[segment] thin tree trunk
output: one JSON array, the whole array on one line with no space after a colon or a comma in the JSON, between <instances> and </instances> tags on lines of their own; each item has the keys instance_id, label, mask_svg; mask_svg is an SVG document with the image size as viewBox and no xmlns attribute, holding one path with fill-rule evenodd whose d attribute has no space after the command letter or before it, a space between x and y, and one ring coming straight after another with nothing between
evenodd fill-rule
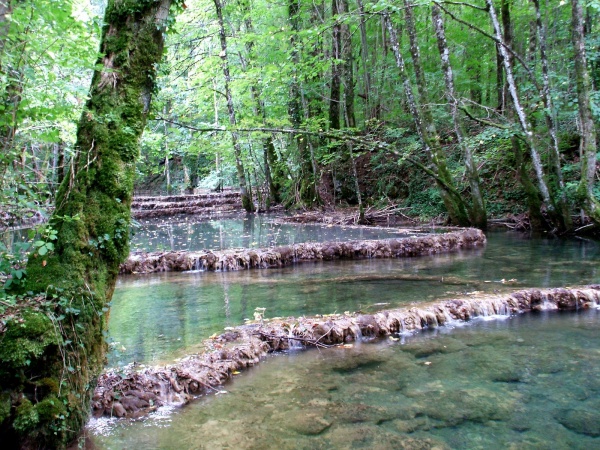
<instances>
[{"instance_id":1,"label":"thin tree trunk","mask_svg":"<svg viewBox=\"0 0 600 450\"><path fill-rule=\"evenodd\" d=\"M546 51L547 45L546 30L541 15L539 0L533 0L536 13L535 27L537 30L537 39L539 47L542 70L542 99L544 103L546 124L551 138L552 147L550 152L553 169L553 180L556 184L558 192L558 206L560 210L560 217L563 221L562 226L563 230L568 230L572 228L572 223L566 193L565 185L562 173L558 137L550 88L549 65ZM535 49L534 45L531 49Z\"/></svg>"},{"instance_id":2,"label":"thin tree trunk","mask_svg":"<svg viewBox=\"0 0 600 450\"><path fill-rule=\"evenodd\" d=\"M499 45L502 56L505 74L514 109L516 113L523 132L524 138L529 148L533 165L537 180L539 190L543 201L550 215L554 226L559 227L563 220L557 221L557 212L555 208L548 188L545 179L541 160L537 150L530 124L524 110L521 105L513 75L512 67L510 63L510 57L508 52L503 45ZM486 0L486 2L496 37L499 42L503 42L503 37L500 25L496 13L493 0Z\"/></svg>"},{"instance_id":3,"label":"thin tree trunk","mask_svg":"<svg viewBox=\"0 0 600 450\"><path fill-rule=\"evenodd\" d=\"M352 42L352 36L350 32L350 26L344 22L341 26L341 42L342 46L341 53L343 61L343 77L344 99L344 115L347 128L355 128L356 122L354 108L355 99L354 86L354 62ZM340 14L347 15L349 11L348 0L340 0Z\"/></svg>"},{"instance_id":4,"label":"thin tree trunk","mask_svg":"<svg viewBox=\"0 0 600 450\"><path fill-rule=\"evenodd\" d=\"M342 25L339 20L340 8L339 3L343 0L332 0L332 17L334 24L332 28L331 83L329 103L329 123L331 129L340 129L340 111L341 95L342 73L342 66L341 62L342 57L341 50L342 45L341 30Z\"/></svg>"},{"instance_id":5,"label":"thin tree trunk","mask_svg":"<svg viewBox=\"0 0 600 450\"><path fill-rule=\"evenodd\" d=\"M495 87L497 99L496 108L498 112L503 113L505 109L504 88L503 58L501 50L501 45L498 43L496 43L496 83Z\"/></svg>"},{"instance_id":6,"label":"thin tree trunk","mask_svg":"<svg viewBox=\"0 0 600 450\"><path fill-rule=\"evenodd\" d=\"M590 91L591 84L587 66L585 46L583 15L582 7L579 0L571 0L572 12L572 40L575 53L574 57L577 88L579 116L581 129L581 177L578 192L579 200L583 203L585 211L596 224L600 224L600 205L593 192L594 185L597 174L596 162L597 142L596 130L591 110Z\"/></svg>"},{"instance_id":7,"label":"thin tree trunk","mask_svg":"<svg viewBox=\"0 0 600 450\"><path fill-rule=\"evenodd\" d=\"M227 50L227 41L225 31L222 8L222 4L220 0L214 0L219 26L219 35L221 47L221 51L220 55L222 62L222 68L224 76L225 86L225 92L230 123L234 128L237 123L235 110L230 86L231 80ZM237 175L241 193L242 205L247 212L253 212L255 209L249 189L249 185L245 173L239 134L236 130L231 132L235 158Z\"/></svg>"},{"instance_id":8,"label":"thin tree trunk","mask_svg":"<svg viewBox=\"0 0 600 450\"><path fill-rule=\"evenodd\" d=\"M364 92L365 114L365 120L369 120L373 118L371 106L371 81L369 61L368 55L369 51L367 36L364 5L362 0L357 0L357 4L359 9L359 14L360 18L359 25L361 41L361 58L363 74Z\"/></svg>"},{"instance_id":9,"label":"thin tree trunk","mask_svg":"<svg viewBox=\"0 0 600 450\"><path fill-rule=\"evenodd\" d=\"M465 143L462 128L458 114L458 102L455 91L454 84L454 78L450 60L450 55L447 43L443 19L438 4L432 3L432 17L435 29L441 61L446 87L446 96L450 108L453 121L454 129L458 144L465 158L465 165L471 191L472 205L470 209L470 215L471 223L477 227L485 230L487 227L487 218L485 205L481 191L477 167L474 160L470 146Z\"/></svg>"},{"instance_id":10,"label":"thin tree trunk","mask_svg":"<svg viewBox=\"0 0 600 450\"><path fill-rule=\"evenodd\" d=\"M419 109L415 100L410 80L405 68L405 63L400 51L397 35L387 12L382 13L390 36L390 41L403 84L407 102L417 130L429 159L435 170L437 183L440 188L440 194L452 223L463 226L470 224L464 203L461 197L455 194L456 190L450 174L447 168L446 162L428 104L427 91L424 76L421 68L419 52L412 16L412 10L407 0L405 0L406 12L406 22L411 44L411 52L413 59L413 66L417 75L417 86L419 91L421 103Z\"/></svg>"},{"instance_id":11,"label":"thin tree trunk","mask_svg":"<svg viewBox=\"0 0 600 450\"><path fill-rule=\"evenodd\" d=\"M280 186L272 181L272 173L269 163L269 152L272 145L272 136L270 135L263 139L263 160L265 180L268 192L265 204L266 209L269 210L272 203L278 202L279 194L276 190ZM250 89L252 97L254 101L254 115L260 119L263 125L266 125L266 113L261 90L257 83L252 83ZM254 27L252 21L250 3L246 0L238 0L244 17L244 22L247 33L254 34ZM254 50L255 44L253 40L247 40L245 44L246 48L248 62L245 62L243 57L241 57L244 70L248 70L252 66L255 59Z\"/></svg>"},{"instance_id":12,"label":"thin tree trunk","mask_svg":"<svg viewBox=\"0 0 600 450\"><path fill-rule=\"evenodd\" d=\"M294 63L294 72L293 79L290 86L290 99L288 103L289 116L292 123L293 128L300 129L302 124L302 93L299 76L295 68L299 65L300 57L297 47L297 34L300 30L299 16L300 10L300 5L299 0L289 0L288 5L288 13L292 28L292 35L290 41L292 48L292 59ZM309 205L319 202L316 186L316 178L317 174L314 172L309 149L309 141L300 135L296 135L295 139L297 146L300 159L301 174L299 178L300 186L299 192L301 201Z\"/></svg>"}]
</instances>

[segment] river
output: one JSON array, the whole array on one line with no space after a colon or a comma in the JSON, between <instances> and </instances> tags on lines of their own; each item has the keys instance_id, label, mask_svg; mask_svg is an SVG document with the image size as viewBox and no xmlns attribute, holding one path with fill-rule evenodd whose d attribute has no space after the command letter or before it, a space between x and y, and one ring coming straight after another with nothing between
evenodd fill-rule
<instances>
[{"instance_id":1,"label":"river","mask_svg":"<svg viewBox=\"0 0 600 450\"><path fill-rule=\"evenodd\" d=\"M592 310L576 313L545 313L483 320L387 340L357 344L350 348L297 352L273 356L224 387L225 393L200 399L177 411L165 411L137 422L93 421L90 426L96 449L145 448L349 448L591 448L600 446L600 382L594 374L600 373L600 311ZM113 301L110 320L110 365L162 363L198 350L202 339L253 316L254 308L265 308L267 317L382 309L462 295L522 288L564 286L600 282L600 245L595 241L533 238L513 232L491 232L485 248L444 255L394 260L340 261L325 263L307 263L285 268L233 272L164 274L120 277ZM326 228L341 239L345 230Z\"/></svg>"}]
</instances>

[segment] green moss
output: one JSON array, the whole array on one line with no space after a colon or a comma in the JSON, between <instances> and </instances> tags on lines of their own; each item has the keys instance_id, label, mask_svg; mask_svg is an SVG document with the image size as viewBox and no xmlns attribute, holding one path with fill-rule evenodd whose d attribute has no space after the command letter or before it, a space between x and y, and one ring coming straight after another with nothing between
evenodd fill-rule
<instances>
[{"instance_id":1,"label":"green moss","mask_svg":"<svg viewBox=\"0 0 600 450\"><path fill-rule=\"evenodd\" d=\"M49 396L34 406L37 411L40 421L50 422L58 419L66 414L66 408L62 401L54 396Z\"/></svg>"},{"instance_id":2,"label":"green moss","mask_svg":"<svg viewBox=\"0 0 600 450\"><path fill-rule=\"evenodd\" d=\"M50 392L54 394L58 394L59 390L59 384L57 379L48 377L45 377L36 383L36 386L47 389Z\"/></svg>"},{"instance_id":3,"label":"green moss","mask_svg":"<svg viewBox=\"0 0 600 450\"><path fill-rule=\"evenodd\" d=\"M33 361L43 355L47 347L51 345L57 345L59 341L52 323L50 319L44 314L40 312L25 310L22 315L22 321L13 321L8 324L0 350L0 374L23 368L30 366Z\"/></svg>"},{"instance_id":4,"label":"green moss","mask_svg":"<svg viewBox=\"0 0 600 450\"><path fill-rule=\"evenodd\" d=\"M39 421L39 416L38 412L31 402L27 399L23 399L20 404L16 409L16 416L13 422L13 427L18 433L23 434L27 433L33 429L38 425Z\"/></svg>"},{"instance_id":5,"label":"green moss","mask_svg":"<svg viewBox=\"0 0 600 450\"><path fill-rule=\"evenodd\" d=\"M58 234L54 252L44 258L30 258L27 268L27 277L23 291L43 292L56 303L52 313L61 320L57 337L52 321L41 313L27 313L22 324L15 322L10 324L0 349L0 384L10 386L12 399L24 398L14 416L13 430L27 433L28 443L33 442L40 448L63 448L73 439L84 424L90 409L91 393L104 362L105 346L102 335L106 328L104 315L115 285L119 264L128 254L130 209L139 139L145 126L149 98L154 88L156 65L162 56L163 30L158 29L154 20L159 0L109 0L101 50L106 57L99 60L100 64L111 61L107 70L95 72L89 99L78 126L76 147L79 155L74 161L75 176L65 178L56 196L56 208L50 222ZM114 74L114 80L106 79L106 73ZM34 397L38 403L31 405Z\"/></svg>"},{"instance_id":6,"label":"green moss","mask_svg":"<svg viewBox=\"0 0 600 450\"><path fill-rule=\"evenodd\" d=\"M11 410L11 401L10 394L5 392L5 393L0 394L0 424L1 424L10 416Z\"/></svg>"}]
</instances>

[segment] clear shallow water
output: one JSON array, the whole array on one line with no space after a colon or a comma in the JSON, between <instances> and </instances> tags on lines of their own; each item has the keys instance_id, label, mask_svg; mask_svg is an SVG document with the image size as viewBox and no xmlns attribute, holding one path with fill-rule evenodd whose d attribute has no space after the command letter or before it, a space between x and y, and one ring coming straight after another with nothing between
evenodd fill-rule
<instances>
[{"instance_id":1,"label":"clear shallow water","mask_svg":"<svg viewBox=\"0 0 600 450\"><path fill-rule=\"evenodd\" d=\"M400 229L372 229L348 226L335 226L324 224L296 224L278 223L274 216L248 214L237 218L208 220L194 223L189 221L173 222L172 218L147 222L136 228L131 245L132 250L158 251L173 250L181 250L194 251L206 249L215 250L223 250L233 248L260 248L310 242L316 242L382 239L407 236L407 231ZM415 230L409 234L415 234Z\"/></svg>"},{"instance_id":2,"label":"clear shallow water","mask_svg":"<svg viewBox=\"0 0 600 450\"><path fill-rule=\"evenodd\" d=\"M298 449L360 448L379 449L600 449L600 310L590 310L585 312L528 314L497 321L474 321L466 326L425 331L401 340L358 344L350 348L300 352L271 357L257 367L245 372L225 387L227 393L202 398L168 416L151 417L139 422L108 424L104 421L91 423L92 430L94 444L97 449L215 449L219 448Z\"/></svg>"},{"instance_id":3,"label":"clear shallow water","mask_svg":"<svg viewBox=\"0 0 600 450\"><path fill-rule=\"evenodd\" d=\"M217 273L175 273L121 277L118 282L110 315L109 333L113 343L113 350L109 356L109 365L123 365L135 361L143 363L169 362L176 358L199 350L198 345L202 340L228 326L239 325L259 307L266 307L266 317L309 315L359 310L370 312L420 302L462 295L469 292L502 290L526 287L545 287L600 283L600 244L592 241L531 239L515 233L497 232L489 234L486 248L430 257L399 259L307 263L287 268Z\"/></svg>"}]
</instances>

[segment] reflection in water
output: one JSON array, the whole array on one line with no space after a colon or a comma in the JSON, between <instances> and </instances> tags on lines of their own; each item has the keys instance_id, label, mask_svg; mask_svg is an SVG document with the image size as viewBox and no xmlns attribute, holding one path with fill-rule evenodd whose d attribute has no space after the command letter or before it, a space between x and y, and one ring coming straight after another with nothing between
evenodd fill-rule
<instances>
[{"instance_id":1,"label":"reflection in water","mask_svg":"<svg viewBox=\"0 0 600 450\"><path fill-rule=\"evenodd\" d=\"M120 277L114 297L111 312L109 334L116 343L109 357L109 365L122 365L135 361L147 363L168 362L174 358L197 350L199 341L228 326L240 325L258 307L266 307L266 317L309 315L359 310L367 312L480 291L502 290L523 287L550 287L600 282L600 244L588 241L526 239L514 233L490 233L486 248L430 257L390 260L343 261L305 264L278 269L207 273L175 273ZM504 284L500 281L517 280Z\"/></svg>"},{"instance_id":2,"label":"reflection in water","mask_svg":"<svg viewBox=\"0 0 600 450\"><path fill-rule=\"evenodd\" d=\"M92 428L104 424L104 435L96 435L93 440L98 449L144 448L151 449L255 448L274 449L368 448L373 449L590 449L600 447L600 332L600 310L575 313L548 313L524 315L498 321L477 320L466 326L425 331L402 340L357 344L353 347L297 352L272 357L226 386L227 394L205 397L172 414L167 420L159 416L132 423L123 423L107 427L105 421L91 421Z\"/></svg>"},{"instance_id":3,"label":"reflection in water","mask_svg":"<svg viewBox=\"0 0 600 450\"><path fill-rule=\"evenodd\" d=\"M244 218L221 220L209 220L195 223L153 222L146 223L137 229L131 243L132 250L158 251L188 250L193 251L208 249L213 250L223 250L233 248L261 248L309 242L315 242L381 239L413 235L419 232L399 229L367 229L363 227L337 226L322 224L283 224L275 222L271 216L247 214Z\"/></svg>"}]
</instances>

